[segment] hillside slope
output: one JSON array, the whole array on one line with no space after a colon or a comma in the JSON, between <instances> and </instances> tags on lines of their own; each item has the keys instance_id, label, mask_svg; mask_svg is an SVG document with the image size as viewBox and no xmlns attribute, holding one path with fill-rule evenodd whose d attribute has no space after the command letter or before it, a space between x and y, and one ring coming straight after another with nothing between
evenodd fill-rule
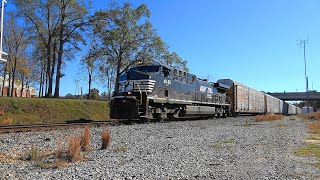
<instances>
[{"instance_id":1,"label":"hillside slope","mask_svg":"<svg viewBox=\"0 0 320 180\"><path fill-rule=\"evenodd\" d=\"M12 124L19 124L42 123L62 122L66 121L83 119L90 120L109 120L109 111L108 102L104 101L82 100L59 99L31 98L20 98L0 97L0 123L9 119L10 121L12 118Z\"/></svg>"}]
</instances>

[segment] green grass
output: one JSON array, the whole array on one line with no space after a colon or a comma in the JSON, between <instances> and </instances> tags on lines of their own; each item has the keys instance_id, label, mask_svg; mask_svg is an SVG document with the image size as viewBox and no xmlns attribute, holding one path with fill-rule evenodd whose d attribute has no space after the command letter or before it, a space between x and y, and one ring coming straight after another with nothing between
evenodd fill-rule
<instances>
[{"instance_id":1,"label":"green grass","mask_svg":"<svg viewBox=\"0 0 320 180\"><path fill-rule=\"evenodd\" d=\"M230 139L222 141L222 143L226 143L227 144L231 143L235 143L235 140L233 139Z\"/></svg>"},{"instance_id":2,"label":"green grass","mask_svg":"<svg viewBox=\"0 0 320 180\"><path fill-rule=\"evenodd\" d=\"M109 120L109 113L108 102L104 101L84 100L64 99L42 98L21 98L1 97L0 100L0 118L0 122L6 119L10 118L13 120L13 124L26 124L45 123L62 122L70 120L77 120L81 119L92 120Z\"/></svg>"},{"instance_id":3,"label":"green grass","mask_svg":"<svg viewBox=\"0 0 320 180\"><path fill-rule=\"evenodd\" d=\"M315 144L308 144L307 147L302 147L298 148L296 152L301 155L309 156L313 156L319 158L320 158L320 146Z\"/></svg>"}]
</instances>

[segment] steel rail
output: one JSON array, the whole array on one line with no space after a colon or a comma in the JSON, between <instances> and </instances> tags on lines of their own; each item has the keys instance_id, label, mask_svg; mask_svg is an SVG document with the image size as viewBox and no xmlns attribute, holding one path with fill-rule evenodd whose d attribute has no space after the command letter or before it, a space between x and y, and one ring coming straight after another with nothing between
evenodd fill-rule
<instances>
[{"instance_id":1,"label":"steel rail","mask_svg":"<svg viewBox=\"0 0 320 180\"><path fill-rule=\"evenodd\" d=\"M14 125L0 126L0 134L5 133L27 132L30 131L40 131L57 129L68 128L73 128L92 127L98 127L104 125L113 125L117 124L117 121L94 121L90 122L77 122L71 123L73 122L60 123L40 124L32 124L26 125L28 124L18 125Z\"/></svg>"}]
</instances>

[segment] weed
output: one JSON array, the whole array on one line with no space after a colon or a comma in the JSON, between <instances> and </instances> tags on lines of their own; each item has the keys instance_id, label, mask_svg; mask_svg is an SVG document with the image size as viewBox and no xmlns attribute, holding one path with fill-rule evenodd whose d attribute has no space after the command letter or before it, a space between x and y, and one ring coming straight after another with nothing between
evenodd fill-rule
<instances>
[{"instance_id":1,"label":"weed","mask_svg":"<svg viewBox=\"0 0 320 180\"><path fill-rule=\"evenodd\" d=\"M30 151L29 151L27 156L27 160L34 161L36 161L40 160L41 154L41 150L37 147L32 147Z\"/></svg>"},{"instance_id":2,"label":"weed","mask_svg":"<svg viewBox=\"0 0 320 180\"><path fill-rule=\"evenodd\" d=\"M273 114L269 114L265 115L259 115L255 117L255 120L256 122L267 121L282 120L284 116L283 115Z\"/></svg>"},{"instance_id":3,"label":"weed","mask_svg":"<svg viewBox=\"0 0 320 180\"><path fill-rule=\"evenodd\" d=\"M102 133L102 144L101 149L105 149L109 146L111 141L110 138L111 140L110 134L110 130L106 128L103 128Z\"/></svg>"},{"instance_id":4,"label":"weed","mask_svg":"<svg viewBox=\"0 0 320 180\"><path fill-rule=\"evenodd\" d=\"M6 113L2 110L0 110L0 116L6 115L4 114Z\"/></svg>"},{"instance_id":5,"label":"weed","mask_svg":"<svg viewBox=\"0 0 320 180\"><path fill-rule=\"evenodd\" d=\"M320 135L311 135L307 137L307 139L312 140L320 140Z\"/></svg>"},{"instance_id":6,"label":"weed","mask_svg":"<svg viewBox=\"0 0 320 180\"><path fill-rule=\"evenodd\" d=\"M13 121L11 118L6 118L8 119L3 119L5 120L0 121L0 125L5 125L3 126L11 125Z\"/></svg>"},{"instance_id":7,"label":"weed","mask_svg":"<svg viewBox=\"0 0 320 180\"><path fill-rule=\"evenodd\" d=\"M222 141L222 143L228 144L229 143L235 143L235 139L230 139Z\"/></svg>"},{"instance_id":8,"label":"weed","mask_svg":"<svg viewBox=\"0 0 320 180\"><path fill-rule=\"evenodd\" d=\"M123 146L119 146L121 147L117 147L113 149L113 151L119 153L123 152L127 152L128 150L128 148Z\"/></svg>"},{"instance_id":9,"label":"weed","mask_svg":"<svg viewBox=\"0 0 320 180\"><path fill-rule=\"evenodd\" d=\"M281 124L277 124L276 127L283 127L288 126L288 124L282 123Z\"/></svg>"},{"instance_id":10,"label":"weed","mask_svg":"<svg viewBox=\"0 0 320 180\"><path fill-rule=\"evenodd\" d=\"M312 144L308 144L307 147L302 147L297 149L296 153L300 154L301 155L310 156L314 156L320 158L320 145Z\"/></svg>"},{"instance_id":11,"label":"weed","mask_svg":"<svg viewBox=\"0 0 320 180\"><path fill-rule=\"evenodd\" d=\"M86 127L83 132L83 135L80 137L82 138L81 141L81 147L82 151L88 152L90 149L90 129L87 127Z\"/></svg>"},{"instance_id":12,"label":"weed","mask_svg":"<svg viewBox=\"0 0 320 180\"><path fill-rule=\"evenodd\" d=\"M320 112L312 112L314 113L310 113L303 115L303 119L309 120L313 119L317 119L320 120Z\"/></svg>"},{"instance_id":13,"label":"weed","mask_svg":"<svg viewBox=\"0 0 320 180\"><path fill-rule=\"evenodd\" d=\"M295 117L291 117L290 116L289 120L293 121L297 119Z\"/></svg>"},{"instance_id":14,"label":"weed","mask_svg":"<svg viewBox=\"0 0 320 180\"><path fill-rule=\"evenodd\" d=\"M217 144L213 144L212 147L215 149L217 149L221 147L221 143L215 143Z\"/></svg>"},{"instance_id":15,"label":"weed","mask_svg":"<svg viewBox=\"0 0 320 180\"><path fill-rule=\"evenodd\" d=\"M81 152L81 140L80 138L75 136L71 136L69 139L67 154L68 160L72 162L78 161L82 159L83 158Z\"/></svg>"},{"instance_id":16,"label":"weed","mask_svg":"<svg viewBox=\"0 0 320 180\"><path fill-rule=\"evenodd\" d=\"M320 120L316 120L318 121L313 122L308 125L309 129L309 132L315 134L316 134L320 133Z\"/></svg>"}]
</instances>

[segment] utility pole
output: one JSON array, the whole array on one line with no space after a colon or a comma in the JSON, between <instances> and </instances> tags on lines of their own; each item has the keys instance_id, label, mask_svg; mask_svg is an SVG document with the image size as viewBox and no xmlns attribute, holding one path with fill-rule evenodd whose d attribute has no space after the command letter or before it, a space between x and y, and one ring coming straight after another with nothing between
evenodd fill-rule
<instances>
[{"instance_id":1,"label":"utility pole","mask_svg":"<svg viewBox=\"0 0 320 180\"><path fill-rule=\"evenodd\" d=\"M303 47L304 51L304 58L305 68L305 72L306 88L306 95L307 101L306 99L307 109L307 113L309 113L309 100L308 85L308 80L307 73L306 58L306 54L305 49L307 42L308 44L308 39L306 40L301 40L300 38L300 48Z\"/></svg>"},{"instance_id":2,"label":"utility pole","mask_svg":"<svg viewBox=\"0 0 320 180\"><path fill-rule=\"evenodd\" d=\"M4 12L4 3L8 3L7 2L6 0L2 0L1 9L1 19L0 26L1 24L0 33L1 33L0 36L0 61L8 62L7 61L7 60L3 58L2 59L2 55L7 55L7 53L3 52L3 28Z\"/></svg>"}]
</instances>

